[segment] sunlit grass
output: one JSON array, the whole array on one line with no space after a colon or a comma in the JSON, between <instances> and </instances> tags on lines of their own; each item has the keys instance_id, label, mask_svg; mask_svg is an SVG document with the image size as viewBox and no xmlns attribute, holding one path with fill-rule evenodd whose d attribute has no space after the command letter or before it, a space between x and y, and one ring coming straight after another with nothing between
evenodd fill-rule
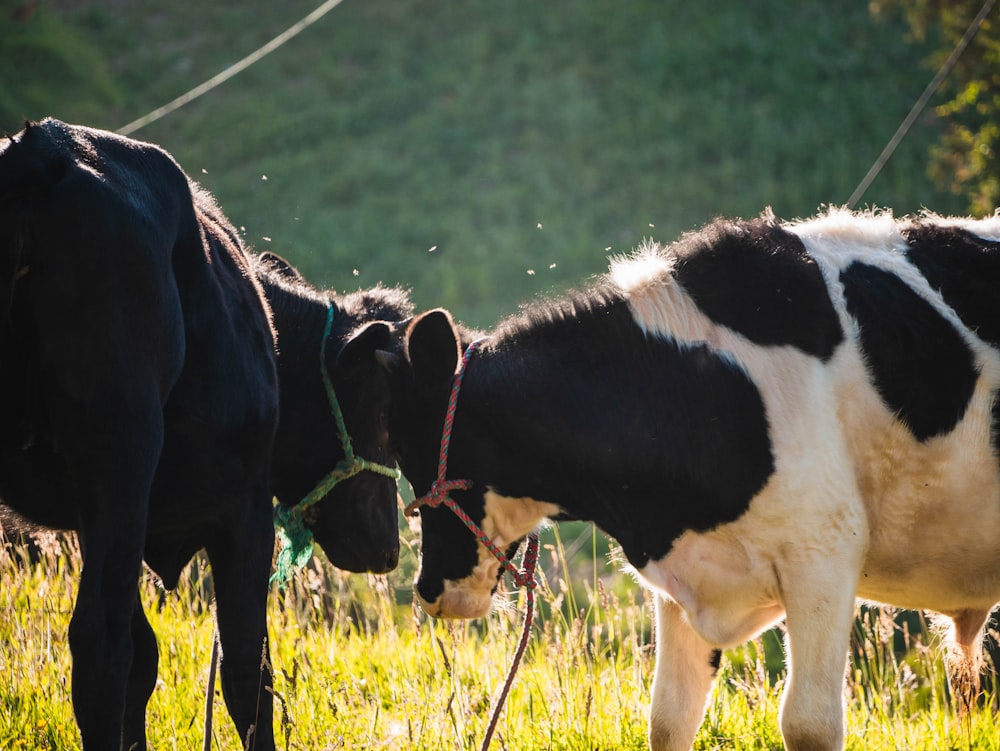
<instances>
[{"instance_id":1,"label":"sunlit grass","mask_svg":"<svg viewBox=\"0 0 1000 751\"><path fill-rule=\"evenodd\" d=\"M524 609L523 595L509 595L509 604L482 621L458 623L429 620L410 605L409 588L416 553L407 546L400 571L388 576L344 575L317 559L271 600L269 627L275 698L275 733L279 749L478 749L495 699L517 646ZM540 564L540 611L533 637L494 736L493 749L644 749L654 654L649 596L604 561L605 541L585 528L573 527L573 540L548 531ZM65 639L80 566L76 551L47 557L31 566L6 551L0 555L0 749L77 749L80 743L70 704L70 661ZM994 715L985 707L960 715L948 704L941 650L924 628L912 633L883 611L865 610L860 616L846 690L848 749L976 749L1000 751ZM200 749L203 741L203 714L214 625L204 562L197 560L175 593L162 593L152 579L142 582L142 595L161 648L159 681L148 710L148 737L153 749ZM779 658L780 633L772 633L726 655L695 748L781 749L777 718L784 677ZM238 750L242 746L215 688L213 748Z\"/></svg>"}]
</instances>

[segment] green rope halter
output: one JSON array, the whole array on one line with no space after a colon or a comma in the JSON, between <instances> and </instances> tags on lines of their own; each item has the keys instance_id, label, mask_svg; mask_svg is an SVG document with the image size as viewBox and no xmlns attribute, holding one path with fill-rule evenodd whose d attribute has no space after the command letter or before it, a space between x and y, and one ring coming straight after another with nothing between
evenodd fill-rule
<instances>
[{"instance_id":1,"label":"green rope halter","mask_svg":"<svg viewBox=\"0 0 1000 751\"><path fill-rule=\"evenodd\" d=\"M326 366L326 344L332 329L335 308L328 302L326 323L320 348L320 370L330 406L337 425L344 457L297 505L289 506L275 505L274 516L277 536L282 545L276 560L276 571L270 580L282 586L289 581L293 572L307 563L313 553L313 539L311 531L304 525L303 514L307 509L327 495L338 483L364 471L368 471L392 478L398 482L401 476L400 470L369 461L355 455L349 433Z\"/></svg>"}]
</instances>

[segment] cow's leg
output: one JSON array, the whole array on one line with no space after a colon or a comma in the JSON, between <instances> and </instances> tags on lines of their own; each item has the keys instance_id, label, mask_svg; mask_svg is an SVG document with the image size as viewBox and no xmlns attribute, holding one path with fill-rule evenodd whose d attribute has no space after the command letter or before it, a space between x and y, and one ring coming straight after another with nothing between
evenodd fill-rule
<instances>
[{"instance_id":1,"label":"cow's leg","mask_svg":"<svg viewBox=\"0 0 1000 751\"><path fill-rule=\"evenodd\" d=\"M155 379L143 359L130 359L125 351L119 363L108 357L89 373L79 366L77 373L88 388L89 401L57 392L50 398L54 433L64 452L78 498L79 536L83 558L78 596L68 631L73 660L72 685L73 704L85 749L118 749L122 742L135 636L143 637L142 630L133 630L152 482L162 449L164 436L162 402ZM84 331L98 330L91 324ZM141 641L140 648L149 651Z\"/></svg>"},{"instance_id":2,"label":"cow's leg","mask_svg":"<svg viewBox=\"0 0 1000 751\"><path fill-rule=\"evenodd\" d=\"M79 590L69 629L69 641L73 660L72 699L84 749L119 749L122 743L127 690L133 659L133 612L142 559L142 543L145 536L146 508L152 468L148 469L148 479L129 481L130 470L127 459L118 469L118 475L108 472L102 481L93 480L84 484L88 487L106 489L104 498L84 503L80 536L83 560Z\"/></svg>"},{"instance_id":3,"label":"cow's leg","mask_svg":"<svg viewBox=\"0 0 1000 751\"><path fill-rule=\"evenodd\" d=\"M788 677L782 701L780 719L782 734L788 751L835 751L842 748L844 736L843 715L843 691L850 636L854 615L855 578L849 565L839 566L833 561L810 563L799 562L789 566L789 572L781 581L785 602L787 631Z\"/></svg>"},{"instance_id":4,"label":"cow's leg","mask_svg":"<svg viewBox=\"0 0 1000 751\"><path fill-rule=\"evenodd\" d=\"M986 623L990 615L990 610L966 610L950 615L953 625L947 658L947 670L950 688L961 712L968 711L976 702L981 690L982 652L982 645Z\"/></svg>"},{"instance_id":5,"label":"cow's leg","mask_svg":"<svg viewBox=\"0 0 1000 751\"><path fill-rule=\"evenodd\" d=\"M652 751L685 751L690 748L704 716L709 692L718 667L719 652L697 634L686 621L681 607L671 600L656 594L656 662L651 701L649 738Z\"/></svg>"},{"instance_id":6,"label":"cow's leg","mask_svg":"<svg viewBox=\"0 0 1000 751\"><path fill-rule=\"evenodd\" d=\"M266 632L266 603L274 536L270 494L265 491L256 494L254 502L229 519L216 531L207 547L216 593L216 613L222 657L220 673L224 698L244 744L257 751L271 751L274 747L272 717L271 679Z\"/></svg>"},{"instance_id":7,"label":"cow's leg","mask_svg":"<svg viewBox=\"0 0 1000 751\"><path fill-rule=\"evenodd\" d=\"M128 681L124 722L123 748L130 751L143 751L146 747L145 724L146 706L155 687L158 667L158 649L154 633L145 615L141 600L137 595L133 609L131 628L133 648L133 661Z\"/></svg>"}]
</instances>

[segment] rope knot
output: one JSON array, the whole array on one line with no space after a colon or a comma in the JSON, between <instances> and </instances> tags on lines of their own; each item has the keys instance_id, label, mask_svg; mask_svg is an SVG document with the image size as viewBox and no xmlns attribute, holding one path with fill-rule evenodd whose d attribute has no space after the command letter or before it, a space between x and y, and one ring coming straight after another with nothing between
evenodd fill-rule
<instances>
[{"instance_id":1,"label":"rope knot","mask_svg":"<svg viewBox=\"0 0 1000 751\"><path fill-rule=\"evenodd\" d=\"M539 549L539 540L537 534L533 534L529 536L522 558L522 570L516 573L514 577L516 584L529 590L535 590L537 583L534 575L537 564Z\"/></svg>"},{"instance_id":2,"label":"rope knot","mask_svg":"<svg viewBox=\"0 0 1000 751\"><path fill-rule=\"evenodd\" d=\"M415 516L418 509L422 507L436 508L442 505L450 506L454 502L449 495L454 490L468 490L475 484L469 480L449 480L437 479L432 484L428 493L408 504L404 510L405 516Z\"/></svg>"}]
</instances>

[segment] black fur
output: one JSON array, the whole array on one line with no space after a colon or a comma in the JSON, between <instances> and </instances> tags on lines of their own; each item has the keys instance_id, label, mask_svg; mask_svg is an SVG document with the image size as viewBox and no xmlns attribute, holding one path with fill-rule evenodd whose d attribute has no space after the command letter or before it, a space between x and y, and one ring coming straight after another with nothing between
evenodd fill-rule
<instances>
[{"instance_id":1,"label":"black fur","mask_svg":"<svg viewBox=\"0 0 1000 751\"><path fill-rule=\"evenodd\" d=\"M277 360L280 388L280 413L271 465L271 488L278 501L287 506L298 504L343 456L340 438L321 378L319 356L328 304L334 306L334 323L326 348L326 363L355 451L362 458L383 464L392 464L385 424L388 396L387 374L375 364L374 352L387 346L390 333L383 321L397 322L411 313L411 304L402 290L378 287L340 296L315 290L286 261L266 253L254 264L271 308L277 336ZM366 472L334 490L331 498L316 505L306 515L307 525L333 565L352 571L389 571L397 565L399 548L396 485L390 478Z\"/></svg>"},{"instance_id":2,"label":"black fur","mask_svg":"<svg viewBox=\"0 0 1000 751\"><path fill-rule=\"evenodd\" d=\"M960 228L936 225L929 221L916 224L902 232L910 246L905 255L956 313L968 329L993 346L1000 348L1000 298L993 280L1000 279L1000 243L984 240Z\"/></svg>"},{"instance_id":3,"label":"black fur","mask_svg":"<svg viewBox=\"0 0 1000 751\"><path fill-rule=\"evenodd\" d=\"M703 312L715 322L733 329L757 344L795 347L824 361L828 360L844 338L837 314L829 298L821 272L798 237L777 225L772 217L752 221L717 221L700 232L687 235L669 248L669 253L677 258L673 274Z\"/></svg>"},{"instance_id":4,"label":"black fur","mask_svg":"<svg viewBox=\"0 0 1000 751\"><path fill-rule=\"evenodd\" d=\"M711 652L709 664L714 676L718 671L721 664L722 650L718 649L715 649Z\"/></svg>"},{"instance_id":5,"label":"black fur","mask_svg":"<svg viewBox=\"0 0 1000 751\"><path fill-rule=\"evenodd\" d=\"M936 225L929 221L917 223L902 233L910 245L907 257L957 314L968 328L994 347L1000 348L1000 300L994 280L1000 279L1000 243L985 240L959 228ZM1000 398L994 401L992 424L992 441L998 456L1000 456Z\"/></svg>"},{"instance_id":6,"label":"black fur","mask_svg":"<svg viewBox=\"0 0 1000 751\"><path fill-rule=\"evenodd\" d=\"M848 313L858 322L861 346L875 386L889 410L894 412L919 441L949 432L959 422L969 404L978 374L971 351L952 324L946 320L927 302L896 276L884 270L855 261L841 273Z\"/></svg>"}]
</instances>

